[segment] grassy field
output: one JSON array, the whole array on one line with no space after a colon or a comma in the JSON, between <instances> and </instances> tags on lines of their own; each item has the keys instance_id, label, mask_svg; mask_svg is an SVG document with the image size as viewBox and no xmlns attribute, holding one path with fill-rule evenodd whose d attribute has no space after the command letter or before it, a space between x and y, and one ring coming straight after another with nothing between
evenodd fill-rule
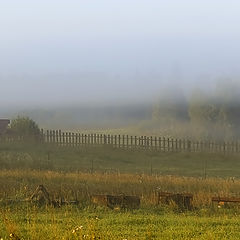
<instances>
[{"instance_id":1,"label":"grassy field","mask_svg":"<svg viewBox=\"0 0 240 240\"><path fill-rule=\"evenodd\" d=\"M0 231L2 239L7 239L8 233L15 233L16 235L25 239L80 239L104 239L108 240L115 239L126 239L130 240L139 239L216 239L239 239L240 235L239 216L233 215L232 212L223 211L216 213L204 211L198 213L194 212L177 214L163 209L144 209L127 212L117 212L106 209L97 208L97 209L90 208L66 207L59 209L46 208L42 209L26 206L19 208L13 207L3 211L0 223Z\"/></svg>"},{"instance_id":2,"label":"grassy field","mask_svg":"<svg viewBox=\"0 0 240 240\"><path fill-rule=\"evenodd\" d=\"M96 148L80 146L81 147L59 147L48 145L20 145L0 144L0 169L31 169L42 170L67 171L96 172L119 173L149 174L160 175L195 176L196 177L238 177L240 174L240 155L228 155L212 153L184 153L174 152L168 153L164 152L137 150L128 150L114 149L110 147L96 147Z\"/></svg>"},{"instance_id":3,"label":"grassy field","mask_svg":"<svg viewBox=\"0 0 240 240\"><path fill-rule=\"evenodd\" d=\"M135 151L129 151L107 148L59 148L53 146L0 144L0 239L9 239L9 234L14 233L22 239L170 239L239 239L240 235L240 210L238 204L227 205L219 208L211 203L211 196L239 196L240 182L239 178L239 155L222 155L206 153L170 153ZM141 199L141 207L137 210L112 210L102 207L92 206L90 199L91 194L117 194L138 195ZM71 205L58 208L47 206L39 207L29 203L6 204L7 199L22 200L28 198L39 184L44 184L53 199L62 198L66 200L79 200L79 204L75 206ZM157 193L158 189L162 191L177 192L189 192L193 194L193 211L182 211L174 205L168 206L157 205Z\"/></svg>"}]
</instances>

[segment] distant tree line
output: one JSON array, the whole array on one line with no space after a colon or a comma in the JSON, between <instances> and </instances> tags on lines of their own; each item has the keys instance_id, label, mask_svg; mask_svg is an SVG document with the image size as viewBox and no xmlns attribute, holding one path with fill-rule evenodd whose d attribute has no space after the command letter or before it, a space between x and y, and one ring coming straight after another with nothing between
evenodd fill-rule
<instances>
[{"instance_id":1,"label":"distant tree line","mask_svg":"<svg viewBox=\"0 0 240 240\"><path fill-rule=\"evenodd\" d=\"M177 91L173 89L168 90L164 90L153 110L152 119L154 125L159 127L159 129L165 129L165 132L171 135L184 135L190 138L224 140L235 140L240 139L240 85L238 82L229 80L222 80L217 83L215 89L209 92L205 90L197 89L193 91L190 98L186 98L184 94L179 90Z\"/></svg>"}]
</instances>

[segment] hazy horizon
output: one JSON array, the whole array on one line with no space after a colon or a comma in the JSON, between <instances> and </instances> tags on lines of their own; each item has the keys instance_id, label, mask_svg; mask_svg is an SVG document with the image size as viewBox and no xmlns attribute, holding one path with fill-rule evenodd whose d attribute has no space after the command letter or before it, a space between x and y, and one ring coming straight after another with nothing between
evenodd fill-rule
<instances>
[{"instance_id":1,"label":"hazy horizon","mask_svg":"<svg viewBox=\"0 0 240 240\"><path fill-rule=\"evenodd\" d=\"M115 2L106 0L100 1L50 1L33 2L29 0L18 1L14 0L9 2L0 1L0 60L1 106L35 107L80 104L86 104L152 101L166 85L176 86L186 92L196 86L210 89L218 78L230 78L239 79L240 71L238 64L240 59L239 48L240 31L238 26L240 3L236 1L204 1L194 2L189 0L153 1L139 0Z\"/></svg>"}]
</instances>

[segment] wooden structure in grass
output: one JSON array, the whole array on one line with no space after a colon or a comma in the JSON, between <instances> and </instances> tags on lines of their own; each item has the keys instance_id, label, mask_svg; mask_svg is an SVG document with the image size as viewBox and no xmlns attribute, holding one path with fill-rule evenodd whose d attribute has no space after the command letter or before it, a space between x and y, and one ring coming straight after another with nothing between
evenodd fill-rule
<instances>
[{"instance_id":1,"label":"wooden structure in grass","mask_svg":"<svg viewBox=\"0 0 240 240\"><path fill-rule=\"evenodd\" d=\"M116 195L93 195L91 198L92 202L95 204L104 206L108 207L112 209L120 208L121 209L136 209L140 207L140 198L137 196Z\"/></svg>"},{"instance_id":2,"label":"wooden structure in grass","mask_svg":"<svg viewBox=\"0 0 240 240\"><path fill-rule=\"evenodd\" d=\"M85 134L70 132L64 132L60 130L45 130L41 129L41 133L42 139L44 143L53 144L59 146L69 146L73 147L86 146L93 146L91 147L104 146L113 147L113 148L146 150L150 151L173 152L192 152L233 153L240 153L240 142L238 141L233 142L217 141L195 141L187 139L175 139L162 137L152 136L141 136L119 135L101 134L93 133L89 134Z\"/></svg>"},{"instance_id":3,"label":"wooden structure in grass","mask_svg":"<svg viewBox=\"0 0 240 240\"><path fill-rule=\"evenodd\" d=\"M178 193L162 192L158 191L157 194L157 204L165 204L169 205L172 203L173 203L177 205L179 209L184 209L191 210L192 208L192 206L193 194L187 193Z\"/></svg>"},{"instance_id":4,"label":"wooden structure in grass","mask_svg":"<svg viewBox=\"0 0 240 240\"><path fill-rule=\"evenodd\" d=\"M10 120L8 119L0 119L0 135L6 132L7 128L10 123Z\"/></svg>"},{"instance_id":5,"label":"wooden structure in grass","mask_svg":"<svg viewBox=\"0 0 240 240\"><path fill-rule=\"evenodd\" d=\"M224 205L224 203L240 203L240 198L238 197L212 197L212 202L216 202L220 205Z\"/></svg>"},{"instance_id":6,"label":"wooden structure in grass","mask_svg":"<svg viewBox=\"0 0 240 240\"><path fill-rule=\"evenodd\" d=\"M39 185L31 196L28 200L29 201L34 202L41 206L44 205L51 205L55 207L61 207L62 205L71 204L78 204L78 202L77 200L73 201L65 201L62 199L57 200L55 199L51 199L49 194L45 187L43 185Z\"/></svg>"}]
</instances>

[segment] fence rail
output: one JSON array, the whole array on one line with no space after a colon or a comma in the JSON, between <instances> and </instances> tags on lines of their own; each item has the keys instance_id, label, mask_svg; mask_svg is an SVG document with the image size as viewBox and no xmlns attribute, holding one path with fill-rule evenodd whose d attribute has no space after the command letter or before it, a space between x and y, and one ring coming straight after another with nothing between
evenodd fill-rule
<instances>
[{"instance_id":1,"label":"fence rail","mask_svg":"<svg viewBox=\"0 0 240 240\"><path fill-rule=\"evenodd\" d=\"M82 146L80 145L89 146L99 146L106 145L111 146L115 148L130 149L137 149L154 150L166 152L213 152L232 153L236 153L240 152L240 144L238 141L234 142L228 142L206 141L192 141L184 139L175 139L162 137L150 136L137 136L121 135L99 134L84 134L69 132L64 132L60 130L41 130L42 138L45 143L55 144L59 146Z\"/></svg>"}]
</instances>

